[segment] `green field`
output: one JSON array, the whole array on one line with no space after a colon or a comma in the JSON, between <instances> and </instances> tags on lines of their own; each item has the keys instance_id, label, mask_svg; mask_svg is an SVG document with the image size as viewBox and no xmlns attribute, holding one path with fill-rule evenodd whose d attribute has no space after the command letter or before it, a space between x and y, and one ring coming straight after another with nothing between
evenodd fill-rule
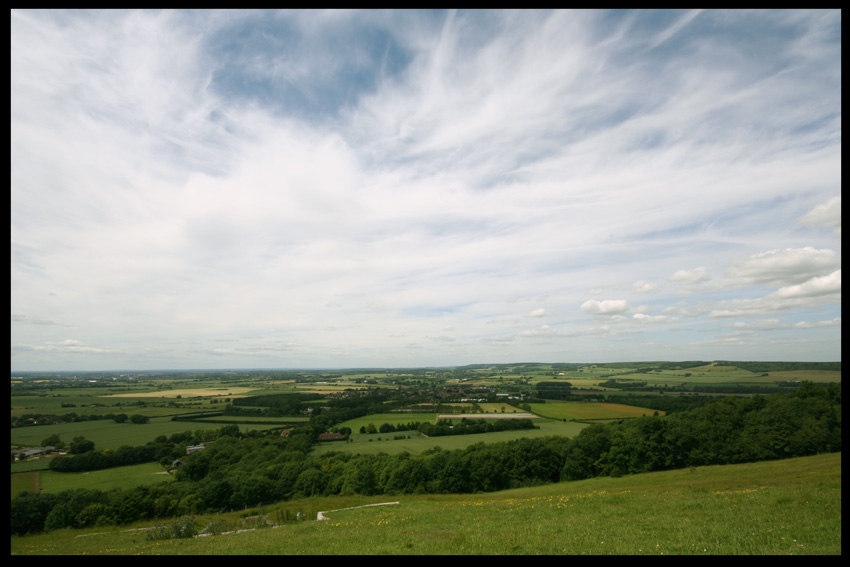
<instances>
[{"instance_id":1,"label":"green field","mask_svg":"<svg viewBox=\"0 0 850 567\"><path fill-rule=\"evenodd\" d=\"M586 419L618 419L639 417L645 415L653 415L655 410L619 404L556 401L548 401L543 404L529 404L533 412L542 416L553 419L579 420ZM662 416L664 412L659 412Z\"/></svg>"},{"instance_id":2,"label":"green field","mask_svg":"<svg viewBox=\"0 0 850 567\"><path fill-rule=\"evenodd\" d=\"M20 492L24 491L37 492L39 489L40 476L38 472L31 472L27 473L11 474L11 496L13 497Z\"/></svg>"},{"instance_id":3,"label":"green field","mask_svg":"<svg viewBox=\"0 0 850 567\"><path fill-rule=\"evenodd\" d=\"M569 381L576 390L595 389L614 391L609 389L598 387L599 383L610 379L640 381L656 387L697 386L723 386L748 385L774 386L776 382L791 380L806 380L822 383L841 382L841 372L836 370L798 370L788 371L754 372L729 364L712 363L701 366L668 370L652 370L645 373L638 368L621 365L595 365L584 367L583 371L570 371L558 376L538 376L531 379L530 384L555 378Z\"/></svg>"},{"instance_id":4,"label":"green field","mask_svg":"<svg viewBox=\"0 0 850 567\"><path fill-rule=\"evenodd\" d=\"M64 415L74 413L80 416L117 414L122 413L129 415L140 414L152 418L178 415L195 412L222 409L220 404L211 402L215 397L194 400L156 399L141 397L125 399L105 397L70 397L12 396L11 417L36 414L45 414ZM145 405L134 405L133 402L144 402ZM73 404L73 407L62 407L63 404Z\"/></svg>"},{"instance_id":5,"label":"green field","mask_svg":"<svg viewBox=\"0 0 850 567\"><path fill-rule=\"evenodd\" d=\"M172 476L168 475L158 463L145 463L141 464L81 473L61 473L48 470L28 473L12 474L12 497L20 490L32 490L35 485L40 491L55 492L82 488L87 489L108 490L114 488L124 488L131 486L154 484L173 480Z\"/></svg>"},{"instance_id":6,"label":"green field","mask_svg":"<svg viewBox=\"0 0 850 567\"><path fill-rule=\"evenodd\" d=\"M377 427L384 423L389 423L393 425L412 423L418 422L423 423L435 423L437 415L436 413L381 413L361 417L343 422L338 425L341 427L349 427L354 433L359 432L360 428L373 424Z\"/></svg>"},{"instance_id":7,"label":"green field","mask_svg":"<svg viewBox=\"0 0 850 567\"><path fill-rule=\"evenodd\" d=\"M220 425L200 425L190 422L174 422L169 418L152 418L148 424L138 424L128 423L118 424L110 420L87 421L62 424L11 428L11 444L23 446L40 446L42 440L54 434L58 434L63 442L68 443L76 436L82 436L94 442L97 450L116 449L124 445L135 446L143 445L160 435L170 436L175 433L220 427Z\"/></svg>"},{"instance_id":8,"label":"green field","mask_svg":"<svg viewBox=\"0 0 850 567\"><path fill-rule=\"evenodd\" d=\"M826 455L741 465L713 466L611 478L600 478L477 495L321 498L289 502L258 510L194 519L199 528L214 519L226 522L234 529L244 526L254 513L268 514L269 519L279 518L283 510L302 511L312 520L318 511L326 511L327 521L304 521L237 534L188 539L146 540L143 531L130 531L145 525L60 531L47 534L11 538L11 555L516 555L841 555L841 454ZM399 504L334 511L354 506L389 502Z\"/></svg>"},{"instance_id":9,"label":"green field","mask_svg":"<svg viewBox=\"0 0 850 567\"><path fill-rule=\"evenodd\" d=\"M276 417L254 416L248 415L244 416L230 415L224 415L215 417L194 419L190 422L184 420L182 423L187 424L191 423L202 424L198 427L207 428L215 428L227 423L248 424L265 424L269 428L288 424L309 422L310 417Z\"/></svg>"},{"instance_id":10,"label":"green field","mask_svg":"<svg viewBox=\"0 0 850 567\"><path fill-rule=\"evenodd\" d=\"M160 435L170 436L176 433L193 432L198 430L219 429L225 424L219 422L187 421L173 421L169 418L152 418L148 424L115 423L109 420L90 421L52 425L11 428L11 444L26 447L34 447L41 446L41 441L53 434L58 434L63 442L68 443L76 436L82 436L94 442L96 450L117 449L123 446L139 446L144 445ZM241 432L257 430L261 431L277 427L275 424L263 423L246 423L242 420L237 423ZM299 418L281 420L280 424L296 422ZM13 464L12 470L15 471L17 464Z\"/></svg>"},{"instance_id":11,"label":"green field","mask_svg":"<svg viewBox=\"0 0 850 567\"><path fill-rule=\"evenodd\" d=\"M814 382L827 383L841 383L841 372L837 371L811 370L797 370L795 371L768 372L769 376L775 380L806 380Z\"/></svg>"},{"instance_id":12,"label":"green field","mask_svg":"<svg viewBox=\"0 0 850 567\"><path fill-rule=\"evenodd\" d=\"M483 434L457 435L428 438L416 431L369 434L354 434L350 436L351 442L340 441L320 443L315 446L311 454L320 455L336 451L369 454L385 453L392 455L406 452L417 454L438 446L447 450L462 449L474 444L483 442L488 443L502 442L522 438L545 437L556 435L574 438L586 425L581 423L556 421L547 419L535 419L534 422L540 429L495 432ZM411 438L393 440L394 436L410 436Z\"/></svg>"}]
</instances>

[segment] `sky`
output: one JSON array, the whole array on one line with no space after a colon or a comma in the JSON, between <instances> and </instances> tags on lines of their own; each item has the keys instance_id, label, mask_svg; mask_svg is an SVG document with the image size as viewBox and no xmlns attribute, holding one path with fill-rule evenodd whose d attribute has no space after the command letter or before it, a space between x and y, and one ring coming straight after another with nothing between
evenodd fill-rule
<instances>
[{"instance_id":1,"label":"sky","mask_svg":"<svg viewBox=\"0 0 850 567\"><path fill-rule=\"evenodd\" d=\"M252 368L340 368L452 366L478 363L724 360L839 361L841 336L841 14L839 10L616 11L97 11L11 10L11 371L51 371Z\"/></svg>"}]
</instances>

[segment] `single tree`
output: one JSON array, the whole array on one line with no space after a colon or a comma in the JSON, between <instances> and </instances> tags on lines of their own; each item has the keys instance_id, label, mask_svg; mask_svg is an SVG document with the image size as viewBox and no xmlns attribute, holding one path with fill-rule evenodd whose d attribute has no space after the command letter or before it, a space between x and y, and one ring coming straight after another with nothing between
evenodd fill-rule
<instances>
[{"instance_id":1,"label":"single tree","mask_svg":"<svg viewBox=\"0 0 850 567\"><path fill-rule=\"evenodd\" d=\"M58 434L53 434L46 438L41 442L41 446L45 447L49 446L56 447L62 443Z\"/></svg>"}]
</instances>

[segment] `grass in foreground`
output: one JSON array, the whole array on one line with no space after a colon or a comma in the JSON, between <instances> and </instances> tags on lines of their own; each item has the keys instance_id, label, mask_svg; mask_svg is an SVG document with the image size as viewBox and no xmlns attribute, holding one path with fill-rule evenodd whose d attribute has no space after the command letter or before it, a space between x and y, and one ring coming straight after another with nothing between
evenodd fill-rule
<instances>
[{"instance_id":1,"label":"grass in foreground","mask_svg":"<svg viewBox=\"0 0 850 567\"><path fill-rule=\"evenodd\" d=\"M720 466L581 481L479 495L326 498L285 504L290 508L301 506L313 519L318 511L378 502L399 501L397 505L328 512L328 521L306 521L246 533L199 538L146 541L144 532L110 529L80 538L83 532L65 531L43 535L12 538L12 554L434 554L497 554L746 555L841 554L841 454L829 455L743 465ZM274 517L273 507L263 511Z\"/></svg>"}]
</instances>

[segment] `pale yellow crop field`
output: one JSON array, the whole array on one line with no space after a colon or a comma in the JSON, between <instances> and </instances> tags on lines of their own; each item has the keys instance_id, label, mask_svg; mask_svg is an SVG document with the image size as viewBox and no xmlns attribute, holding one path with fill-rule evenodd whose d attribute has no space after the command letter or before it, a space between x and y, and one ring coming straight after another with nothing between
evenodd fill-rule
<instances>
[{"instance_id":1,"label":"pale yellow crop field","mask_svg":"<svg viewBox=\"0 0 850 567\"><path fill-rule=\"evenodd\" d=\"M176 398L179 396L182 398L205 397L213 397L224 396L231 397L245 395L256 390L256 388L238 387L233 387L229 388L203 388L175 390L163 390L151 392L139 393L115 394L100 397L119 398Z\"/></svg>"}]
</instances>

